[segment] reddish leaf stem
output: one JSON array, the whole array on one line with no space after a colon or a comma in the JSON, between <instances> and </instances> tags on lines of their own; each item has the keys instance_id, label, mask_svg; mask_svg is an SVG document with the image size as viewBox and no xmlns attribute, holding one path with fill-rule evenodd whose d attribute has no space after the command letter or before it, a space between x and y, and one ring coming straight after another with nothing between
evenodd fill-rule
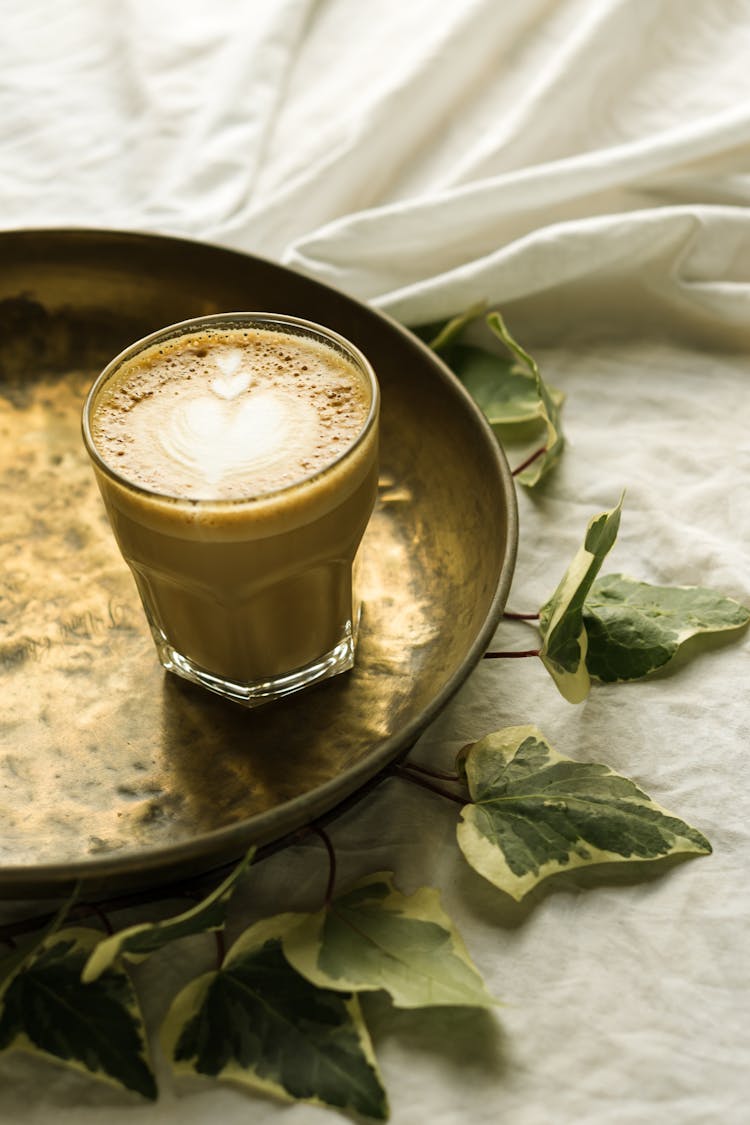
<instances>
[{"instance_id":1,"label":"reddish leaf stem","mask_svg":"<svg viewBox=\"0 0 750 1125\"><path fill-rule=\"evenodd\" d=\"M328 855L329 863L329 875L326 890L324 904L326 907L330 906L333 899L336 877L336 860L335 851L329 836L325 830L318 825L314 824L310 826L323 842Z\"/></svg>"},{"instance_id":2,"label":"reddish leaf stem","mask_svg":"<svg viewBox=\"0 0 750 1125\"><path fill-rule=\"evenodd\" d=\"M530 650L506 651L489 651L484 654L484 659L494 659L538 657L541 650L537 649L528 649Z\"/></svg>"},{"instance_id":3,"label":"reddish leaf stem","mask_svg":"<svg viewBox=\"0 0 750 1125\"><path fill-rule=\"evenodd\" d=\"M90 904L90 908L94 915L99 919L108 935L112 936L114 932L114 929L110 920L106 912L97 904L93 903Z\"/></svg>"},{"instance_id":4,"label":"reddish leaf stem","mask_svg":"<svg viewBox=\"0 0 750 1125\"><path fill-rule=\"evenodd\" d=\"M395 766L393 770L395 775L407 780L436 794L462 806L467 804L467 799L456 794L450 792L424 778L412 773L403 766Z\"/></svg>"},{"instance_id":5,"label":"reddish leaf stem","mask_svg":"<svg viewBox=\"0 0 750 1125\"><path fill-rule=\"evenodd\" d=\"M512 471L511 475L514 477L518 475L546 452L548 447L542 446L536 450Z\"/></svg>"},{"instance_id":6,"label":"reddish leaf stem","mask_svg":"<svg viewBox=\"0 0 750 1125\"><path fill-rule=\"evenodd\" d=\"M503 618L514 620L539 620L540 615L539 612L531 613L520 613L506 610L503 614Z\"/></svg>"}]
</instances>

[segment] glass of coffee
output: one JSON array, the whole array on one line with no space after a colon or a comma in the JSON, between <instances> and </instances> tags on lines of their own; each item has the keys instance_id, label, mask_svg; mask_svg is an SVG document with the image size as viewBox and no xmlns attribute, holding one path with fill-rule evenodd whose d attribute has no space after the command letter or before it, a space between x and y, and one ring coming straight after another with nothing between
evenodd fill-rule
<instances>
[{"instance_id":1,"label":"glass of coffee","mask_svg":"<svg viewBox=\"0 0 750 1125\"><path fill-rule=\"evenodd\" d=\"M378 472L379 388L371 365L356 347L330 329L290 316L260 313L226 313L184 321L147 336L114 358L93 384L83 408L83 435L116 540L134 576L161 662L166 669L246 706L259 706L346 670L353 666L359 610L352 581L357 552L375 502Z\"/></svg>"}]
</instances>

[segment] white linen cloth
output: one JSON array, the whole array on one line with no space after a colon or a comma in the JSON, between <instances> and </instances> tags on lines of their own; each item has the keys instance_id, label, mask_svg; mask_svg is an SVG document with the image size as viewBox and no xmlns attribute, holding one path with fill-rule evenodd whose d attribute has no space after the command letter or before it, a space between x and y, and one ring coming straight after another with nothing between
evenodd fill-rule
<instances>
[{"instance_id":1,"label":"white linen cloth","mask_svg":"<svg viewBox=\"0 0 750 1125\"><path fill-rule=\"evenodd\" d=\"M447 317L483 297L502 310L514 334L535 353L548 379L568 394L563 419L570 442L561 465L537 493L520 495L521 541L511 607L534 610L547 598L580 541L587 520L628 489L620 537L606 568L669 584L705 584L750 602L750 398L747 351L750 329L750 0L411 0L278 0L271 5L242 0L99 0L98 4L30 1L2 6L3 67L0 71L0 221L3 227L100 226L182 234L269 256L346 290L411 324ZM445 767L462 744L508 724L535 722L562 754L612 765L710 837L715 854L650 876L567 877L516 907L466 867L454 842L455 808L398 780L389 782L331 829L343 877L387 867L403 888L437 885L489 987L506 1005L490 1016L467 1011L399 1013L377 997L366 1008L396 1125L511 1122L515 1125L744 1125L750 1112L749 645L745 636L641 684L597 688L579 708L564 704L538 661L485 662L422 739L413 758ZM162 1068L160 1101L151 1107L36 1059L0 1055L0 1122L145 1125L335 1120L334 1111L286 1106L216 1085L178 1092ZM238 904L235 922L317 902L327 874L323 847L313 844L279 854L256 869L253 903ZM198 938L138 970L154 1028L176 986L211 965L212 949ZM527 647L525 625L503 623L497 647Z\"/></svg>"}]
</instances>

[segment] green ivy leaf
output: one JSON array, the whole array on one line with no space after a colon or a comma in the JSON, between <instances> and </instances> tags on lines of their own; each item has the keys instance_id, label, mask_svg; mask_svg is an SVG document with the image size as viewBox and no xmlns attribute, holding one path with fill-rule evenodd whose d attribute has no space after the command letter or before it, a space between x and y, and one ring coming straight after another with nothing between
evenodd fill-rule
<instances>
[{"instance_id":1,"label":"green ivy leaf","mask_svg":"<svg viewBox=\"0 0 750 1125\"><path fill-rule=\"evenodd\" d=\"M750 610L734 600L704 587L669 587L649 585L618 573L597 579L584 603L583 620L588 638L587 665L591 675L604 682L628 681L643 677L666 664L684 642L695 636L739 629L750 622Z\"/></svg>"},{"instance_id":2,"label":"green ivy leaf","mask_svg":"<svg viewBox=\"0 0 750 1125\"><path fill-rule=\"evenodd\" d=\"M255 849L251 848L243 859L224 881L204 899L189 910L169 919L154 923L141 923L123 930L100 942L91 954L83 972L83 979L87 982L95 980L120 958L132 962L139 962L171 942L177 939L222 928L233 892L238 881L252 861Z\"/></svg>"},{"instance_id":3,"label":"green ivy leaf","mask_svg":"<svg viewBox=\"0 0 750 1125\"><path fill-rule=\"evenodd\" d=\"M289 964L283 953L280 935L287 919L297 917L288 915L255 924L234 944L220 970L208 973L186 987L175 999L163 1027L162 1040L166 1054L178 1073L198 1073L290 1099L328 1105L385 1121L388 1115L386 1097L376 1067L370 1041L356 998L312 985Z\"/></svg>"},{"instance_id":4,"label":"green ivy leaf","mask_svg":"<svg viewBox=\"0 0 750 1125\"><path fill-rule=\"evenodd\" d=\"M527 369L535 386L537 401L536 414L546 427L545 452L516 476L519 481L529 487L534 487L550 470L558 461L564 447L564 439L560 422L560 408L562 397L558 392L553 393L542 378L535 360L513 339L499 313L493 312L487 315L487 323L491 331L506 346L522 369Z\"/></svg>"},{"instance_id":5,"label":"green ivy leaf","mask_svg":"<svg viewBox=\"0 0 750 1125\"><path fill-rule=\"evenodd\" d=\"M495 429L500 429L544 421L542 404L535 379L525 367L511 360L507 360L481 348L468 345L457 345L451 351L451 368ZM556 389L548 388L556 408L560 406L564 396Z\"/></svg>"},{"instance_id":6,"label":"green ivy leaf","mask_svg":"<svg viewBox=\"0 0 750 1125\"><path fill-rule=\"evenodd\" d=\"M28 962L32 960L36 951L41 947L45 940L59 929L67 916L78 896L78 883L75 889L68 899L63 902L46 926L41 929L29 939L5 955L0 961L0 998L16 973Z\"/></svg>"},{"instance_id":7,"label":"green ivy leaf","mask_svg":"<svg viewBox=\"0 0 750 1125\"><path fill-rule=\"evenodd\" d=\"M424 887L408 897L395 890L390 872L372 874L318 913L306 916L283 937L283 948L290 963L316 986L355 992L385 989L397 1007L414 1008L438 1005L460 1005L486 1008L495 1005L450 920L441 908L437 891Z\"/></svg>"},{"instance_id":8,"label":"green ivy leaf","mask_svg":"<svg viewBox=\"0 0 750 1125\"><path fill-rule=\"evenodd\" d=\"M535 361L512 337L499 313L493 311L487 315L486 322L491 332L508 349L512 358L507 360L482 347L462 344L460 340L466 328L484 312L487 303L482 302L471 307L442 326L429 325L416 330L432 349L441 354L483 412L503 444L528 437L541 427L546 433L546 442L543 453L517 474L517 480L530 487L535 486L558 461L564 442L560 422L560 410L565 397L561 392L545 384Z\"/></svg>"},{"instance_id":9,"label":"green ivy leaf","mask_svg":"<svg viewBox=\"0 0 750 1125\"><path fill-rule=\"evenodd\" d=\"M469 863L484 877L518 901L547 876L578 867L614 862L651 860L678 853L710 854L712 848L703 835L650 800L633 782L614 773L605 765L575 762L556 753L534 726L509 727L480 740L459 756L459 767L464 771L473 803L463 808L457 833L459 845Z\"/></svg>"},{"instance_id":10,"label":"green ivy leaf","mask_svg":"<svg viewBox=\"0 0 750 1125\"><path fill-rule=\"evenodd\" d=\"M428 342L430 348L436 352L443 353L447 351L459 340L465 329L470 324L482 314L486 308L486 301L481 301L471 306L464 312L451 319L439 328L432 326L427 326L421 334Z\"/></svg>"},{"instance_id":11,"label":"green ivy leaf","mask_svg":"<svg viewBox=\"0 0 750 1125\"><path fill-rule=\"evenodd\" d=\"M109 969L94 983L84 984L81 979L82 971L93 946L100 940L100 934L90 929L70 928L49 934L7 979L0 1003L0 1049L21 1049L44 1054L106 1082L134 1091L151 1100L157 1097L156 1083L149 1064L144 1028L134 991L127 975L121 970Z\"/></svg>"},{"instance_id":12,"label":"green ivy leaf","mask_svg":"<svg viewBox=\"0 0 750 1125\"><path fill-rule=\"evenodd\" d=\"M614 544L619 527L623 497L616 507L592 518L588 525L584 541L552 596L540 611L540 630L543 641L540 656L565 699L573 703L581 702L589 693L590 679L587 667L588 640L583 613L585 600L606 556Z\"/></svg>"}]
</instances>

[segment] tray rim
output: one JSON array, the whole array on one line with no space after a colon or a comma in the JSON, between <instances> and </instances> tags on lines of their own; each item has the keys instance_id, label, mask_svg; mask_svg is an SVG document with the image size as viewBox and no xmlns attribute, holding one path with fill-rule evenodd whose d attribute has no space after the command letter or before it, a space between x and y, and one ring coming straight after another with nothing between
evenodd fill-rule
<instances>
[{"instance_id":1,"label":"tray rim","mask_svg":"<svg viewBox=\"0 0 750 1125\"><path fill-rule=\"evenodd\" d=\"M384 323L424 354L439 376L463 402L494 463L507 515L506 546L497 583L483 623L462 661L456 666L442 688L404 727L380 742L357 763L318 786L251 817L170 844L53 863L0 865L0 899L24 900L61 894L75 885L86 887L125 877L143 887L172 881L174 872L199 859L213 856L215 860L195 870L204 873L224 865L230 855L239 858L254 839L262 846L277 845L304 826L324 817L335 818L337 807L350 805L364 789L366 793L390 764L405 754L461 687L478 664L500 620L514 575L518 548L519 521L516 488L506 455L482 411L444 361L412 332L388 314L324 282L267 258L200 239L148 231L93 227L48 226L0 229L0 245L12 243L33 245L37 240L46 239L63 249L65 243L153 244L164 243L190 251L214 253L235 262L257 262L263 268L291 275ZM282 811L289 823L281 832L273 828Z\"/></svg>"}]
</instances>

